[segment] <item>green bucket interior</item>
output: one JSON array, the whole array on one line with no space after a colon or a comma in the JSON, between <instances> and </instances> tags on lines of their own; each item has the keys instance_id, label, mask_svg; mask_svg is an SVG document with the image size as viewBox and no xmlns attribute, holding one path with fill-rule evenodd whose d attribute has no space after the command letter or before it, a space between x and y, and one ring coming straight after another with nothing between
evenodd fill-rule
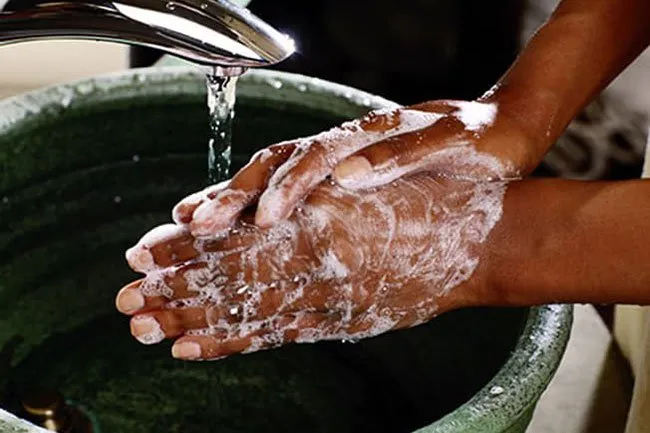
<instances>
[{"instance_id":1,"label":"green bucket interior","mask_svg":"<svg viewBox=\"0 0 650 433\"><path fill-rule=\"evenodd\" d=\"M129 334L128 319L114 311L114 295L122 285L138 277L125 264L124 251L153 226L170 221L170 208L183 196L206 186L207 110L202 77L187 72L127 75L99 82L42 92L5 105L0 124L0 393L6 409L15 407L15 391L33 387L56 389L91 412L103 432L141 433L146 432L408 432L429 425L465 403L487 385L508 360L529 318L529 309L470 309L448 313L425 325L352 344L337 342L299 345L207 363L182 362L171 359L169 341L153 347L140 345ZM284 88L268 82L270 75L252 74L239 84L233 147L234 169L243 165L255 150L282 140L315 133L388 102L349 91L329 92L316 81L297 80L276 74Z\"/></svg>"}]
</instances>

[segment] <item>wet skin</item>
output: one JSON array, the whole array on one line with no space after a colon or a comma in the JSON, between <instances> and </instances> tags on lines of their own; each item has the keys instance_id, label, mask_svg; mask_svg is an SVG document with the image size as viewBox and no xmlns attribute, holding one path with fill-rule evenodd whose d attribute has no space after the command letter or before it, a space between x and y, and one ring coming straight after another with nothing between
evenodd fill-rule
<instances>
[{"instance_id":1,"label":"wet skin","mask_svg":"<svg viewBox=\"0 0 650 433\"><path fill-rule=\"evenodd\" d=\"M533 305L552 302L650 303L650 273L644 259L647 241L648 182L588 183L553 180L517 180L532 172L575 115L650 43L650 3L645 0L564 0L496 85L474 102L433 101L387 113L374 114L319 136L277 144L260 153L229 182L183 200L174 210L177 234L137 248L149 250L158 276L129 284L118 294L117 309L133 316L131 330L136 337L151 342L177 337L173 355L185 359L210 359L287 343L325 338L364 337L392 329L414 325L451 309L471 305ZM443 227L434 206L447 201L447 216L471 220L465 201L456 198L485 185L498 185L508 179L501 217L482 242L474 242L469 229L462 242L478 265L450 291L425 272L411 281L408 273L390 266L397 262L410 262L427 247L431 258L447 257L442 252L459 254L462 249L444 250L439 236ZM392 213L398 221L426 221L432 224L419 235L419 248L401 248L395 260L378 247L386 239L385 215ZM332 250L348 271L340 282L314 274L322 267L325 250ZM294 246L280 254L272 234L288 224L296 225ZM236 291L263 283L253 316L239 313L246 302ZM329 214L326 236L305 223L300 209ZM187 269L209 262L218 264L201 273L204 292L188 289ZM374 193L390 209L380 217L359 209ZM391 320L374 319L374 333L364 318L374 305ZM369 271L356 262L357 251L382 263ZM131 254L132 268L150 272L151 260ZM185 308L173 300L196 297L203 296L201 308ZM414 246L406 228L391 240L397 245ZM165 286L164 296L143 294L143 282L150 287ZM257 270L245 259L248 250L259 253ZM394 282L394 290L384 296L382 279ZM186 335L209 324L211 335ZM405 127L404 118L414 115L419 118ZM467 113L478 113L478 122L468 121ZM428 184L416 193L412 182ZM477 220L495 215L495 207ZM300 330L319 330L306 337ZM420 303L426 312L416 313Z\"/></svg>"}]
</instances>

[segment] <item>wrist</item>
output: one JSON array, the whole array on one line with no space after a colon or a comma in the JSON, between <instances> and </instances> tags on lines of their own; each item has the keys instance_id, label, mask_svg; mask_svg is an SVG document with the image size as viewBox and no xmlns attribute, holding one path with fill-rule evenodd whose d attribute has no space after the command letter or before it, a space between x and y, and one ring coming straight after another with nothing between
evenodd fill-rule
<instances>
[{"instance_id":1,"label":"wrist","mask_svg":"<svg viewBox=\"0 0 650 433\"><path fill-rule=\"evenodd\" d=\"M542 161L546 152L553 144L552 138L543 129L536 127L536 122L531 122L529 116L526 116L526 109L513 100L496 90L493 94L486 98L479 98L478 102L495 104L497 114L491 127L485 131L478 143L478 150L491 154L503 161L511 163L507 170L507 177L523 177L531 173Z\"/></svg>"},{"instance_id":2,"label":"wrist","mask_svg":"<svg viewBox=\"0 0 650 433\"><path fill-rule=\"evenodd\" d=\"M489 271L486 280L487 305L512 306L526 306L562 302L569 282L573 281L573 274L576 270L567 265L571 258L572 240L575 235L576 209L573 193L560 188L562 181L550 180L528 180L521 182L510 183L504 202L503 216L486 241L485 264Z\"/></svg>"}]
</instances>

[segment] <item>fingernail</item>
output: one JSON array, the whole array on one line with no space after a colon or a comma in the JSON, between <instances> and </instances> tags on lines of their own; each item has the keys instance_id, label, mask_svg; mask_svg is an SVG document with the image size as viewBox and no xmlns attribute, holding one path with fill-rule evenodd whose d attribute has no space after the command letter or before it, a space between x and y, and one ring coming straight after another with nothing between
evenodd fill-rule
<instances>
[{"instance_id":1,"label":"fingernail","mask_svg":"<svg viewBox=\"0 0 650 433\"><path fill-rule=\"evenodd\" d=\"M345 160L338 164L333 173L335 180L345 187L345 183L352 183L363 178L373 171L373 167L365 157L359 156L354 156Z\"/></svg>"},{"instance_id":2,"label":"fingernail","mask_svg":"<svg viewBox=\"0 0 650 433\"><path fill-rule=\"evenodd\" d=\"M128 250L125 255L130 266L137 272L146 272L151 271L157 268L154 258L150 250L153 246L165 243L177 238L181 237L187 234L187 229L181 226L174 224L164 224L154 228L148 232L140 239L136 245Z\"/></svg>"},{"instance_id":3,"label":"fingernail","mask_svg":"<svg viewBox=\"0 0 650 433\"><path fill-rule=\"evenodd\" d=\"M229 181L226 181L210 186L201 191L199 191L188 196L175 205L172 211L172 219L177 224L187 224L191 222L193 217L192 212L205 201L212 200L217 194L228 186Z\"/></svg>"},{"instance_id":4,"label":"fingernail","mask_svg":"<svg viewBox=\"0 0 650 433\"><path fill-rule=\"evenodd\" d=\"M200 359L201 355L201 348L199 344L194 342L181 342L173 345L172 350L172 357L179 359L186 359L193 360Z\"/></svg>"},{"instance_id":5,"label":"fingernail","mask_svg":"<svg viewBox=\"0 0 650 433\"><path fill-rule=\"evenodd\" d=\"M208 236L215 230L213 230L215 215L217 210L214 201L210 201L202 204L195 210L192 217L191 228L193 235L198 236Z\"/></svg>"},{"instance_id":6,"label":"fingernail","mask_svg":"<svg viewBox=\"0 0 650 433\"><path fill-rule=\"evenodd\" d=\"M142 308L145 304L145 300L141 293L138 290L130 289L126 290L118 295L118 308L121 312L126 313L131 313L136 311Z\"/></svg>"},{"instance_id":7,"label":"fingernail","mask_svg":"<svg viewBox=\"0 0 650 433\"><path fill-rule=\"evenodd\" d=\"M128 263L133 270L137 272L145 272L150 271L156 268L156 265L153 257L149 250L145 249L140 245L136 245L126 251L125 257Z\"/></svg>"},{"instance_id":8,"label":"fingernail","mask_svg":"<svg viewBox=\"0 0 650 433\"><path fill-rule=\"evenodd\" d=\"M156 344L165 339L165 336L159 323L153 316L135 316L131 321L131 334L141 343L147 345Z\"/></svg>"},{"instance_id":9,"label":"fingernail","mask_svg":"<svg viewBox=\"0 0 650 433\"><path fill-rule=\"evenodd\" d=\"M183 203L185 202L177 204L172 211L172 219L176 224L183 225L188 224L192 219L192 212L197 204L193 203Z\"/></svg>"}]
</instances>

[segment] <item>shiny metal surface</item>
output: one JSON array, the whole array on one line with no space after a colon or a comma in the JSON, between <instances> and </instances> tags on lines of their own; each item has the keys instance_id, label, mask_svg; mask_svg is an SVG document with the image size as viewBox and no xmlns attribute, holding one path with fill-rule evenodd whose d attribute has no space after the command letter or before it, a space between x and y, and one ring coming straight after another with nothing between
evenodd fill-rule
<instances>
[{"instance_id":1,"label":"shiny metal surface","mask_svg":"<svg viewBox=\"0 0 650 433\"><path fill-rule=\"evenodd\" d=\"M284 60L295 51L293 40L275 29L245 9L224 0L84 0L76 1L36 0L23 3L18 7L9 3L2 9L3 0L0 0L0 45L25 41L47 39L81 39L111 41L154 48L199 64L214 66L247 68L268 66Z\"/></svg>"}]
</instances>

